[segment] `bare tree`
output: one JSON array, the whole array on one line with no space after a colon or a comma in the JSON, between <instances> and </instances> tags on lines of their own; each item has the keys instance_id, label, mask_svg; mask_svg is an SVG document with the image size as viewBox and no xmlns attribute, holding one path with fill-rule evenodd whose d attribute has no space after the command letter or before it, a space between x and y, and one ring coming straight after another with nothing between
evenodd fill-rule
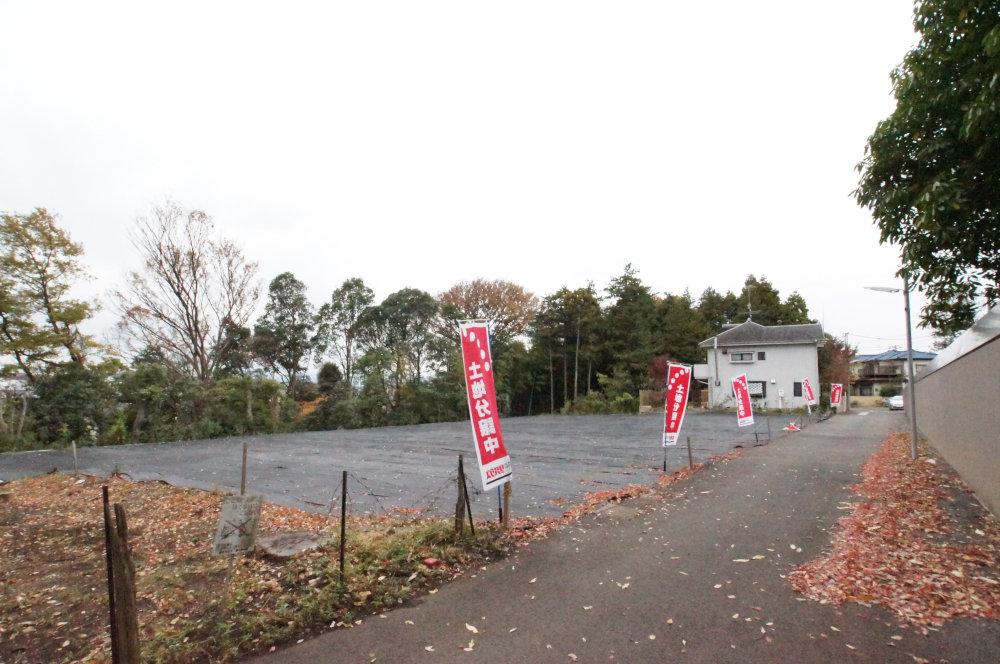
<instances>
[{"instance_id":1,"label":"bare tree","mask_svg":"<svg viewBox=\"0 0 1000 664\"><path fill-rule=\"evenodd\" d=\"M129 273L124 287L112 294L120 319L119 325L131 350L157 348L179 368L205 383L211 380L220 360L227 352L233 337L226 334L227 325L246 326L259 296L258 264L247 260L240 248L231 240L215 237L213 220L200 210L186 210L170 201L153 209L150 216L138 218L131 239L143 262L142 269Z\"/></svg>"}]
</instances>

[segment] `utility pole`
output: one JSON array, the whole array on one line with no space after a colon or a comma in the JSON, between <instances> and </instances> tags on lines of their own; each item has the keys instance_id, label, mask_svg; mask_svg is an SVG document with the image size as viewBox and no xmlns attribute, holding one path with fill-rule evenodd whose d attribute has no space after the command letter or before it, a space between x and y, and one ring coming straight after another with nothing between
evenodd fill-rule
<instances>
[{"instance_id":1,"label":"utility pole","mask_svg":"<svg viewBox=\"0 0 1000 664\"><path fill-rule=\"evenodd\" d=\"M909 283L907 278L904 274L903 281L903 290L906 329L909 396L909 409L911 425L911 459L916 460L918 456L918 432L916 414L915 381L913 361L913 355L911 321L909 289ZM898 293L901 289L889 287L867 286L866 289L883 292Z\"/></svg>"},{"instance_id":2,"label":"utility pole","mask_svg":"<svg viewBox=\"0 0 1000 664\"><path fill-rule=\"evenodd\" d=\"M910 401L909 406L912 431L911 450L911 458L916 461L918 454L917 446L918 440L918 432L916 414L915 381L914 373L913 356L909 287L908 278L904 274L903 281L903 287L906 322L907 354L908 370L909 392Z\"/></svg>"},{"instance_id":3,"label":"utility pole","mask_svg":"<svg viewBox=\"0 0 1000 664\"><path fill-rule=\"evenodd\" d=\"M845 412L849 414L850 410L851 379L853 375L851 365L853 358L853 354L850 350L849 337L849 332L845 332L845 346L849 354L848 359L849 363L848 368L847 384L845 386Z\"/></svg>"}]
</instances>

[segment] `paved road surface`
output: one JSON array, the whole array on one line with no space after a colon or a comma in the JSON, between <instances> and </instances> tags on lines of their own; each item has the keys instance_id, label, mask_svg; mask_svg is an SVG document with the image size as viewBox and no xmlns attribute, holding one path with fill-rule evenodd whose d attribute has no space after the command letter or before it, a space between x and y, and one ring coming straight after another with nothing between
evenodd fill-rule
<instances>
[{"instance_id":1,"label":"paved road surface","mask_svg":"<svg viewBox=\"0 0 1000 664\"><path fill-rule=\"evenodd\" d=\"M740 459L700 473L665 499L642 499L618 505L527 548L511 559L454 582L415 604L366 621L360 627L341 629L256 660L254 664L390 663L411 662L516 663L617 662L640 663L689 662L915 662L911 654L934 661L996 663L1000 645L1000 624L956 621L926 637L898 626L887 611L858 605L832 606L799 599L782 576L799 563L817 556L828 542L828 530L842 513L837 504L853 498L848 487L856 481L858 468L888 431L906 429L903 414L875 412L840 416L765 447L748 450ZM465 629L466 622L479 629L476 635ZM474 638L474 651L461 650Z\"/></svg>"},{"instance_id":2,"label":"paved road surface","mask_svg":"<svg viewBox=\"0 0 1000 664\"><path fill-rule=\"evenodd\" d=\"M241 443L250 442L249 491L263 493L269 501L316 511L326 510L345 468L352 473L349 488L352 512L407 507L432 507L444 515L453 503L455 469L459 452L466 454L468 474L479 488L469 423L463 422L151 444L80 448L80 470L92 475L107 475L117 469L135 479L161 479L176 485L206 489L239 489ZM502 422L515 473L513 512L520 515L560 514L563 509L551 503L554 498L579 499L583 493L633 483L651 483L663 457L659 446L662 416L546 416L507 418ZM688 413L683 431L692 437L695 461L756 441L752 430L738 430L733 415ZM68 450L0 454L0 480L47 472L53 468L73 470L72 456ZM479 518L497 513L495 493L488 495L473 494L473 509ZM674 469L688 462L686 452L673 447L667 458ZM761 440L766 440L766 423L758 416Z\"/></svg>"}]
</instances>

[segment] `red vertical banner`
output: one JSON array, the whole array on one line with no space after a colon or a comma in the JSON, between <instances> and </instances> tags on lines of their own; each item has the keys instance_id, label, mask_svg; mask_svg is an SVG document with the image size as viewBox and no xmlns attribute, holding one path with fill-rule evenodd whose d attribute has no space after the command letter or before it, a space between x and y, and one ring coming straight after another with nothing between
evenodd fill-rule
<instances>
[{"instance_id":1,"label":"red vertical banner","mask_svg":"<svg viewBox=\"0 0 1000 664\"><path fill-rule=\"evenodd\" d=\"M746 373L732 378L732 386L734 395L736 400L738 423L739 427L749 426L754 424L754 420L750 393Z\"/></svg>"},{"instance_id":2,"label":"red vertical banner","mask_svg":"<svg viewBox=\"0 0 1000 664\"><path fill-rule=\"evenodd\" d=\"M803 395L808 405L817 405L817 400L814 391L810 383L808 378L803 378Z\"/></svg>"},{"instance_id":3,"label":"red vertical banner","mask_svg":"<svg viewBox=\"0 0 1000 664\"><path fill-rule=\"evenodd\" d=\"M691 367L686 365L672 363L668 365L665 404L663 439L662 446L672 446L677 444L679 433L684 417L689 394L691 375Z\"/></svg>"},{"instance_id":4,"label":"red vertical banner","mask_svg":"<svg viewBox=\"0 0 1000 664\"><path fill-rule=\"evenodd\" d=\"M463 359L463 364L470 416L483 489L487 490L509 481L512 472L510 458L504 445L497 405L487 323L483 321L465 321L460 323L460 337Z\"/></svg>"},{"instance_id":5,"label":"red vertical banner","mask_svg":"<svg viewBox=\"0 0 1000 664\"><path fill-rule=\"evenodd\" d=\"M830 396L831 406L835 408L840 406L842 398L843 389L843 385L834 383L835 384L831 384L831 392Z\"/></svg>"}]
</instances>

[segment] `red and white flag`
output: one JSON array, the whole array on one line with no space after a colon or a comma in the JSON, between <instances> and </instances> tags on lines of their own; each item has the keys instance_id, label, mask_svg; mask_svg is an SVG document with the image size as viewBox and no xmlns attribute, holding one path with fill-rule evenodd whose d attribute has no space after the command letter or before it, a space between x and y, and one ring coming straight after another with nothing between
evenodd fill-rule
<instances>
[{"instance_id":1,"label":"red and white flag","mask_svg":"<svg viewBox=\"0 0 1000 664\"><path fill-rule=\"evenodd\" d=\"M808 378L803 378L803 394L807 404L810 405L817 405L817 400L813 388L812 388Z\"/></svg>"},{"instance_id":2,"label":"red and white flag","mask_svg":"<svg viewBox=\"0 0 1000 664\"><path fill-rule=\"evenodd\" d=\"M483 321L464 321L459 324L466 387L470 415L483 489L487 490L509 481L512 472L510 458L504 445L497 405L487 323Z\"/></svg>"},{"instance_id":3,"label":"red and white flag","mask_svg":"<svg viewBox=\"0 0 1000 664\"><path fill-rule=\"evenodd\" d=\"M737 405L738 427L754 425L754 420L751 400L746 373L732 378L732 386Z\"/></svg>"},{"instance_id":4,"label":"red and white flag","mask_svg":"<svg viewBox=\"0 0 1000 664\"><path fill-rule=\"evenodd\" d=\"M843 390L843 385L834 383L835 384L831 384L831 393L830 398L831 406L835 407L839 407L841 403Z\"/></svg>"},{"instance_id":5,"label":"red and white flag","mask_svg":"<svg viewBox=\"0 0 1000 664\"><path fill-rule=\"evenodd\" d=\"M672 363L668 365L665 405L665 415L663 435L663 446L672 446L677 444L679 433L684 417L689 393L691 377L691 367L686 365Z\"/></svg>"}]
</instances>

